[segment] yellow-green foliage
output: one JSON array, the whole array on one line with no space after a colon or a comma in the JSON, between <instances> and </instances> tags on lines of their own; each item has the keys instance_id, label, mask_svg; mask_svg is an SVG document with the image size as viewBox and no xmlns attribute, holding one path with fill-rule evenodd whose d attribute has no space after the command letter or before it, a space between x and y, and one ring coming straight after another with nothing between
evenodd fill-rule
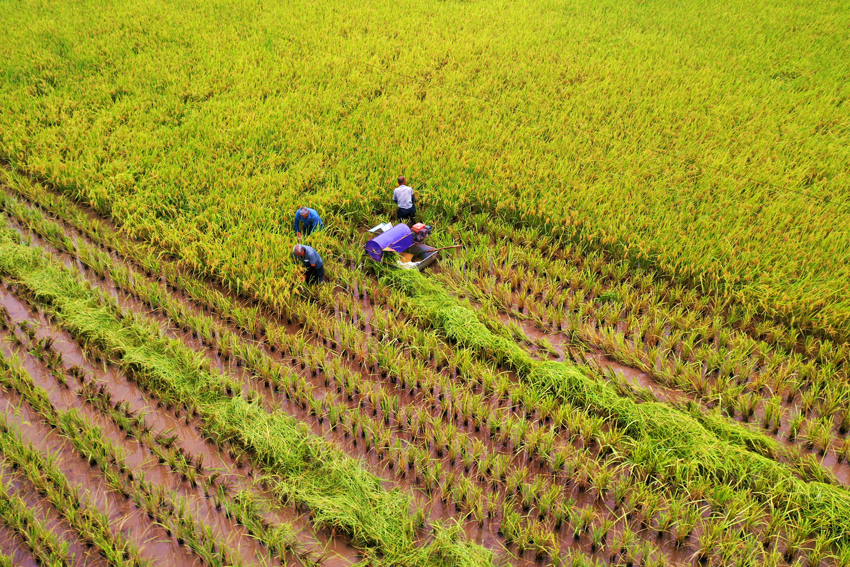
<instances>
[{"instance_id":1,"label":"yellow-green foliage","mask_svg":"<svg viewBox=\"0 0 850 567\"><path fill-rule=\"evenodd\" d=\"M389 194L394 176L403 172L420 192L425 217L445 220L481 209L517 223L538 225L588 244L655 263L664 272L846 341L850 334L848 174L850 167L848 118L850 63L845 42L850 16L840 2L712 0L674 3L655 1L504 2L416 0L404 2L338 0L327 3L254 1L23 2L0 3L0 157L113 215L131 235L148 238L181 257L191 267L272 302L286 298L293 272L289 259L291 212L304 202L346 221L364 224L391 208ZM736 176L748 176L794 190L781 191Z\"/></svg>"},{"instance_id":2,"label":"yellow-green foliage","mask_svg":"<svg viewBox=\"0 0 850 567\"><path fill-rule=\"evenodd\" d=\"M691 414L659 402L637 403L621 396L608 384L593 378L571 363L535 361L509 340L493 334L477 321L473 309L460 303L416 271L388 270L382 281L401 289L414 298L427 319L450 339L505 364L517 372L518 378L542 395L551 395L559 400L592 410L618 426L626 434L622 446L633 463L675 470L685 478L707 478L712 482L752 491L764 499L781 501L789 517L809 517L812 523L846 546L850 532L850 498L844 488L800 480L791 469L756 452L777 452L774 440L698 411Z\"/></svg>"}]
</instances>

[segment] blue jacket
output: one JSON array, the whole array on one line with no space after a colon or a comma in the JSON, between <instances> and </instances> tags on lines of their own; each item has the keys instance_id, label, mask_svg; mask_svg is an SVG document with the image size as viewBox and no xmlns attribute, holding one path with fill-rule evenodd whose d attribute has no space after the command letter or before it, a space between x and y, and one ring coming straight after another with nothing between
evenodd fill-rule
<instances>
[{"instance_id":1,"label":"blue jacket","mask_svg":"<svg viewBox=\"0 0 850 567\"><path fill-rule=\"evenodd\" d=\"M301 232L306 236L312 233L312 232L323 228L323 223L319 215L316 210L308 208L308 216L304 219L300 213L301 207L295 211L294 228L295 233ZM299 230L299 224L303 226Z\"/></svg>"},{"instance_id":2,"label":"blue jacket","mask_svg":"<svg viewBox=\"0 0 850 567\"><path fill-rule=\"evenodd\" d=\"M303 257L296 255L293 251L292 255L294 259L301 262L307 268L313 267L317 269L323 268L323 262L317 251L310 246L302 245L306 255Z\"/></svg>"}]
</instances>

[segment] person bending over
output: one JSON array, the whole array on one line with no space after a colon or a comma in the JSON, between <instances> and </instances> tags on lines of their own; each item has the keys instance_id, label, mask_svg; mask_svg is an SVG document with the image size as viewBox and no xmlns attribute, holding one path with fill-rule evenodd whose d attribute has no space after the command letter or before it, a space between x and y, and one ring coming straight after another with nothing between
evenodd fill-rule
<instances>
[{"instance_id":1,"label":"person bending over","mask_svg":"<svg viewBox=\"0 0 850 567\"><path fill-rule=\"evenodd\" d=\"M294 228L297 237L308 236L313 232L323 228L323 222L316 210L306 207L302 207L295 211Z\"/></svg>"},{"instance_id":2,"label":"person bending over","mask_svg":"<svg viewBox=\"0 0 850 567\"><path fill-rule=\"evenodd\" d=\"M316 250L308 245L294 245L293 252L293 258L301 262L306 267L305 276L305 283L308 285L324 282L324 272L322 259Z\"/></svg>"}]
</instances>

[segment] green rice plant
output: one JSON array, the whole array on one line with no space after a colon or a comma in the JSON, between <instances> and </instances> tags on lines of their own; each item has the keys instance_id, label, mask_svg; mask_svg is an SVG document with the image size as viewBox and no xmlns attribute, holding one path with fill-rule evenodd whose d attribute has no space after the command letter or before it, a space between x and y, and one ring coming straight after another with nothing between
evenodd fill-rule
<instances>
[{"instance_id":1,"label":"green rice plant","mask_svg":"<svg viewBox=\"0 0 850 567\"><path fill-rule=\"evenodd\" d=\"M68 318L69 312L60 311L56 314L62 315L63 320L72 327L77 326L76 328L81 330L85 328L87 333L92 333L92 336L101 337L97 340L116 340L122 345L121 349L133 348L134 352L138 352L143 353L147 351L144 349L149 349L152 347L147 346L140 350L135 350L139 347L129 345L131 343L121 342L128 340L123 338L119 339L120 333L115 335L110 336L107 331L110 327L115 330L115 326L120 324L113 322L109 324L109 318L101 318L98 322L98 327L93 326L87 327L89 318L91 317L90 312L91 308L89 308L89 312L84 309L75 309L76 317L77 317L73 325L71 325ZM220 424L220 428L224 423L220 420L234 419L244 424L247 417L252 415L251 410L239 416L226 417L228 414L217 409L215 413L210 414L210 416L215 416L215 421ZM195 399L202 407L204 398L209 399L212 394L214 400L218 390L214 388L205 388L204 395ZM246 402L242 402L237 398L224 402L224 407L228 407L228 404L236 403L237 407L240 403L244 404ZM54 292L57 299L61 297L63 301L70 301L67 295L61 295L68 292ZM239 432L242 435L252 435L252 430L240 427ZM399 544L405 540L398 538L391 548L396 549ZM359 523L355 524L348 524L358 531L361 527ZM198 369L194 369L188 376L197 376ZM53 273L50 277L55 278L60 277L58 273ZM161 382L159 384L165 385L169 384L169 379ZM153 344L157 344L155 340L150 342L150 340L145 343L148 345ZM23 264L17 262L16 266L20 269L23 268ZM81 291L84 297L91 292L87 291ZM260 438L258 437L253 439L252 443L259 442ZM37 270L44 268L44 265L38 267L31 265L33 267ZM280 435L278 439L285 439L286 435ZM301 492L302 495L307 495L311 493L308 491L306 492ZM253 420L260 416L258 414L254 414ZM279 419L279 417L271 417L272 420ZM369 530L370 526L365 526L365 529ZM160 376L169 376L166 374L160 374ZM61 305L61 303L54 303L54 307L56 304ZM332 474L328 479L333 478ZM374 509L374 504L370 506ZM314 505L313 510L317 509ZM39 261L35 262L37 266ZM180 352L179 350L171 352ZM276 426L280 427L281 423ZM376 526L381 524L373 524ZM70 288L73 289L73 284ZM122 322L121 324L128 324ZM162 348L161 346L157 348ZM357 468L351 470L356 470ZM185 378L183 378L184 382Z\"/></svg>"},{"instance_id":2,"label":"green rice plant","mask_svg":"<svg viewBox=\"0 0 850 567\"><path fill-rule=\"evenodd\" d=\"M806 419L804 414L798 413L792 413L790 418L789 423L788 439L793 441L797 439L800 434L803 425Z\"/></svg>"},{"instance_id":3,"label":"green rice plant","mask_svg":"<svg viewBox=\"0 0 850 567\"><path fill-rule=\"evenodd\" d=\"M723 529L717 521L709 521L704 524L702 533L699 538L699 542L694 557L700 565L704 565L708 563L710 559L716 552L718 546L722 540L723 536Z\"/></svg>"},{"instance_id":4,"label":"green rice plant","mask_svg":"<svg viewBox=\"0 0 850 567\"><path fill-rule=\"evenodd\" d=\"M608 562L615 563L618 558L622 561L630 549L632 549L635 544L636 538L635 534L627 524L622 527L620 532L614 536L610 546L611 554Z\"/></svg>"},{"instance_id":5,"label":"green rice plant","mask_svg":"<svg viewBox=\"0 0 850 567\"><path fill-rule=\"evenodd\" d=\"M805 544L813 534L812 521L808 519L804 519L795 525L789 526L786 531L786 545L784 553L784 557L786 561L791 562L801 550Z\"/></svg>"},{"instance_id":6,"label":"green rice plant","mask_svg":"<svg viewBox=\"0 0 850 567\"><path fill-rule=\"evenodd\" d=\"M812 413L816 405L820 399L820 392L813 389L801 392L800 410L803 415L807 416Z\"/></svg>"},{"instance_id":7,"label":"green rice plant","mask_svg":"<svg viewBox=\"0 0 850 567\"><path fill-rule=\"evenodd\" d=\"M782 391L784 392L786 403L790 404L800 392L802 385L794 376L788 378L783 382Z\"/></svg>"},{"instance_id":8,"label":"green rice plant","mask_svg":"<svg viewBox=\"0 0 850 567\"><path fill-rule=\"evenodd\" d=\"M554 511L553 518L554 516L554 529L557 531L561 529L563 525L572 520L574 511L575 501L572 497L567 499L558 501L553 503Z\"/></svg>"},{"instance_id":9,"label":"green rice plant","mask_svg":"<svg viewBox=\"0 0 850 567\"><path fill-rule=\"evenodd\" d=\"M843 389L839 389L834 387L826 387L823 392L816 411L820 418L832 420L835 415L838 414L842 407L846 406L850 392Z\"/></svg>"},{"instance_id":10,"label":"green rice plant","mask_svg":"<svg viewBox=\"0 0 850 567\"><path fill-rule=\"evenodd\" d=\"M816 567L820 565L822 560L827 557L829 549L834 542L835 539L825 534L818 534L815 539L814 544L807 554L806 560L809 567Z\"/></svg>"},{"instance_id":11,"label":"green rice plant","mask_svg":"<svg viewBox=\"0 0 850 567\"><path fill-rule=\"evenodd\" d=\"M69 556L69 545L65 542L60 540L40 521L33 514L26 503L16 494L10 492L11 487L0 481L0 516L5 524L17 532L40 564L58 567L62 566L73 565L73 556ZM3 562L10 567L13 565L10 557L3 555Z\"/></svg>"},{"instance_id":12,"label":"green rice plant","mask_svg":"<svg viewBox=\"0 0 850 567\"><path fill-rule=\"evenodd\" d=\"M839 463L842 460L850 464L850 438L845 438L842 442L840 446L837 451L837 459Z\"/></svg>"},{"instance_id":13,"label":"green rice plant","mask_svg":"<svg viewBox=\"0 0 850 567\"><path fill-rule=\"evenodd\" d=\"M573 517L570 519L573 527L573 536L574 540L580 539L581 535L590 531L592 526L598 521L598 512L591 506L579 510L573 509Z\"/></svg>"},{"instance_id":14,"label":"green rice plant","mask_svg":"<svg viewBox=\"0 0 850 567\"><path fill-rule=\"evenodd\" d=\"M838 426L838 430L839 434L844 435L850 430L850 409L845 408L841 413L841 415Z\"/></svg>"},{"instance_id":15,"label":"green rice plant","mask_svg":"<svg viewBox=\"0 0 850 567\"><path fill-rule=\"evenodd\" d=\"M829 468L824 466L819 458L814 454L808 454L803 456L795 463L795 468L799 473L802 478L807 480L825 484L838 485L839 483Z\"/></svg>"},{"instance_id":16,"label":"green rice plant","mask_svg":"<svg viewBox=\"0 0 850 567\"><path fill-rule=\"evenodd\" d=\"M680 548L684 546L690 537L694 532L701 518L702 514L700 508L692 505L685 505L680 514L675 515L672 527L672 533L676 546Z\"/></svg>"},{"instance_id":17,"label":"green rice plant","mask_svg":"<svg viewBox=\"0 0 850 567\"><path fill-rule=\"evenodd\" d=\"M764 406L764 414L762 424L765 429L769 430L775 435L779 430L785 411L783 407L781 398L777 396L772 396Z\"/></svg>"},{"instance_id":18,"label":"green rice plant","mask_svg":"<svg viewBox=\"0 0 850 567\"><path fill-rule=\"evenodd\" d=\"M846 567L850 566L850 548L842 547L838 551L832 558L838 567Z\"/></svg>"},{"instance_id":19,"label":"green rice plant","mask_svg":"<svg viewBox=\"0 0 850 567\"><path fill-rule=\"evenodd\" d=\"M754 392L749 392L747 393L743 393L739 395L737 403L737 408L741 415L744 422L749 422L753 415L757 406L761 399L759 395Z\"/></svg>"},{"instance_id":20,"label":"green rice plant","mask_svg":"<svg viewBox=\"0 0 850 567\"><path fill-rule=\"evenodd\" d=\"M597 500L604 501L607 497L610 488L612 484L613 473L607 469L603 469L591 476L591 484Z\"/></svg>"},{"instance_id":21,"label":"green rice plant","mask_svg":"<svg viewBox=\"0 0 850 567\"><path fill-rule=\"evenodd\" d=\"M829 417L809 421L804 437L807 447L811 449L816 449L821 455L825 454L831 445L833 420Z\"/></svg>"},{"instance_id":22,"label":"green rice plant","mask_svg":"<svg viewBox=\"0 0 850 567\"><path fill-rule=\"evenodd\" d=\"M608 518L602 520L602 522L595 525L590 529L591 547L591 551L597 552L603 549L611 529L614 525L614 521Z\"/></svg>"},{"instance_id":23,"label":"green rice plant","mask_svg":"<svg viewBox=\"0 0 850 567\"><path fill-rule=\"evenodd\" d=\"M645 527L651 526L652 520L661 509L661 499L659 495L649 492L643 492L639 501L640 518L641 524Z\"/></svg>"},{"instance_id":24,"label":"green rice plant","mask_svg":"<svg viewBox=\"0 0 850 567\"><path fill-rule=\"evenodd\" d=\"M546 490L542 490L538 497L536 502L539 513L539 519L541 520L545 517L549 516L552 511L555 507L556 502L559 502L562 498L563 489L558 484L553 484Z\"/></svg>"},{"instance_id":25,"label":"green rice plant","mask_svg":"<svg viewBox=\"0 0 850 567\"><path fill-rule=\"evenodd\" d=\"M643 540L638 547L638 555L639 555L641 564L647 564L653 560L653 552L654 550L652 544L647 540Z\"/></svg>"},{"instance_id":26,"label":"green rice plant","mask_svg":"<svg viewBox=\"0 0 850 567\"><path fill-rule=\"evenodd\" d=\"M557 351L551 343L546 337L540 337L533 342L540 350L542 352L549 356L557 358L559 355Z\"/></svg>"}]
</instances>

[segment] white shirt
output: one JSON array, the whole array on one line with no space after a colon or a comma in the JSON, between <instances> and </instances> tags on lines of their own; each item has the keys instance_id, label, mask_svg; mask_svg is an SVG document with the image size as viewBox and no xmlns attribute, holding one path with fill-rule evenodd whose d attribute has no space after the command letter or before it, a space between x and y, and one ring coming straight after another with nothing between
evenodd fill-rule
<instances>
[{"instance_id":1,"label":"white shirt","mask_svg":"<svg viewBox=\"0 0 850 567\"><path fill-rule=\"evenodd\" d=\"M399 208L404 209L409 209L413 207L413 189L410 187L405 185L401 185L394 190L393 196L393 200L397 203Z\"/></svg>"}]
</instances>

